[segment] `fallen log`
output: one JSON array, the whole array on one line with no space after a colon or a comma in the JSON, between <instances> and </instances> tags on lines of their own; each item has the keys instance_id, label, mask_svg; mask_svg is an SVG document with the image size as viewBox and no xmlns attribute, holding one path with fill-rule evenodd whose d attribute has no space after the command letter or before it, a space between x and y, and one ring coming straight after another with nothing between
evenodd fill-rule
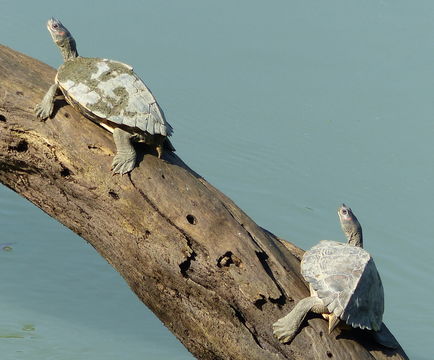
<instances>
[{"instance_id":1,"label":"fallen log","mask_svg":"<svg viewBox=\"0 0 434 360\"><path fill-rule=\"evenodd\" d=\"M150 308L195 357L202 359L390 359L408 359L402 348L390 350L376 344L361 331L337 330L328 336L326 320L311 314L290 346L281 344L272 335L272 323L290 311L296 301L307 296L309 292L300 274L299 259L304 252L258 226L228 198L193 171L176 154L168 153L160 160L146 148L139 150L139 165L129 176L111 176L110 167L115 148L110 134L83 117L63 101L57 101L54 116L43 123L37 119L32 111L53 81L55 69L6 47L0 45L0 181L26 198L89 242L122 276L142 302Z\"/></svg>"}]
</instances>

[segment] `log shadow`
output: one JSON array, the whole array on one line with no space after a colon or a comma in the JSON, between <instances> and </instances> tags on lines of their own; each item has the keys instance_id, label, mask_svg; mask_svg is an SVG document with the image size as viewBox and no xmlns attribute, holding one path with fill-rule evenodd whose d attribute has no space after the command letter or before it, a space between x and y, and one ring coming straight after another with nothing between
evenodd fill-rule
<instances>
[{"instance_id":1,"label":"log shadow","mask_svg":"<svg viewBox=\"0 0 434 360\"><path fill-rule=\"evenodd\" d=\"M193 170L181 160L181 158L176 155L174 151L171 151L166 149L163 154L161 160L173 165L183 168L185 170L193 176L198 179L202 179L204 178ZM133 145L136 151L137 156L136 161L137 168L144 159L145 155L149 154L157 157L157 152L155 147L146 144L140 143L134 143Z\"/></svg>"},{"instance_id":2,"label":"log shadow","mask_svg":"<svg viewBox=\"0 0 434 360\"><path fill-rule=\"evenodd\" d=\"M69 105L64 98L57 98L59 99L55 99L53 109L53 111L50 117L50 119L55 118L60 109L67 105Z\"/></svg>"},{"instance_id":3,"label":"log shadow","mask_svg":"<svg viewBox=\"0 0 434 360\"><path fill-rule=\"evenodd\" d=\"M351 328L353 329L341 329L339 334L336 337L336 339L344 339L351 340L357 342L369 351L377 351L382 353L388 357L391 357L395 355L400 352L404 352L397 342L399 347L394 349L385 346L377 342L374 335L373 331ZM394 337L392 338L396 341Z\"/></svg>"}]
</instances>

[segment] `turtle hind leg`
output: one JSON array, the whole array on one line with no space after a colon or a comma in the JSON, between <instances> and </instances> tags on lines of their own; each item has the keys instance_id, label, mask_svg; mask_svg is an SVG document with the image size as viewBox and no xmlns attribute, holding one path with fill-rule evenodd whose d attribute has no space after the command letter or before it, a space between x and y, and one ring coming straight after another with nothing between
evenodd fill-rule
<instances>
[{"instance_id":1,"label":"turtle hind leg","mask_svg":"<svg viewBox=\"0 0 434 360\"><path fill-rule=\"evenodd\" d=\"M112 163L112 170L114 174L118 173L122 175L131 171L134 169L136 162L136 153L134 148L131 142L132 135L128 132L119 128L115 128L113 132L113 136L117 151Z\"/></svg>"},{"instance_id":2,"label":"turtle hind leg","mask_svg":"<svg viewBox=\"0 0 434 360\"><path fill-rule=\"evenodd\" d=\"M175 149L173 145L172 145L170 141L166 136L160 135L156 135L156 139L155 141L156 145L156 149L158 158L161 158L165 150L171 151L171 152L175 151Z\"/></svg>"},{"instance_id":3,"label":"turtle hind leg","mask_svg":"<svg viewBox=\"0 0 434 360\"><path fill-rule=\"evenodd\" d=\"M297 303L290 313L284 317L280 319L273 324L273 332L280 342L285 343L292 341L300 326L309 311L319 312L319 310L323 310L324 306L322 302L319 298L315 296L311 296L303 299Z\"/></svg>"},{"instance_id":4,"label":"turtle hind leg","mask_svg":"<svg viewBox=\"0 0 434 360\"><path fill-rule=\"evenodd\" d=\"M52 115L53 111L54 103L54 99L59 89L57 84L56 83L52 85L51 86L40 103L35 106L34 110L36 114L36 116L42 119L42 120L46 119Z\"/></svg>"},{"instance_id":5,"label":"turtle hind leg","mask_svg":"<svg viewBox=\"0 0 434 360\"><path fill-rule=\"evenodd\" d=\"M164 151L163 144L164 139L163 141L159 142L156 146L157 156L160 160L162 156Z\"/></svg>"}]
</instances>

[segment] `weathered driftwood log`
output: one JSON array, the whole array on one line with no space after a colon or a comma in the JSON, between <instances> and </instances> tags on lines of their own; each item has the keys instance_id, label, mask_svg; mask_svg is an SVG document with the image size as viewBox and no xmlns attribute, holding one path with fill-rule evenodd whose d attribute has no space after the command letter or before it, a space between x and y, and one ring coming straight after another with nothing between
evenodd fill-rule
<instances>
[{"instance_id":1,"label":"weathered driftwood log","mask_svg":"<svg viewBox=\"0 0 434 360\"><path fill-rule=\"evenodd\" d=\"M139 165L129 176L112 176L110 168L114 147L111 134L81 116L64 102L58 102L54 117L43 122L36 119L32 110L53 81L55 69L0 45L0 181L35 204L88 241L124 278L135 293L164 323L180 340L193 355L200 359L374 359L407 359L402 349L394 351L379 347L360 331L337 331L328 336L326 321L312 314L291 345L282 345L273 337L271 324L290 311L296 301L308 295L308 290L299 272L299 260L302 250L277 238L257 225L230 200L184 164L178 155L167 153L162 161L143 149Z\"/></svg>"}]
</instances>

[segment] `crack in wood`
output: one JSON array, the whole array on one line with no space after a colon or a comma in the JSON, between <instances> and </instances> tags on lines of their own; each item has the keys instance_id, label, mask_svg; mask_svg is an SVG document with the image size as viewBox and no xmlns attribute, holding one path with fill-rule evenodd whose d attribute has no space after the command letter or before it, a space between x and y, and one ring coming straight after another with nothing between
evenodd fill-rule
<instances>
[{"instance_id":1,"label":"crack in wood","mask_svg":"<svg viewBox=\"0 0 434 360\"><path fill-rule=\"evenodd\" d=\"M228 304L232 309L233 310L235 315L242 325L248 330L256 344L261 348L264 349L260 342L259 341L257 334L254 328L251 327L248 323L246 319L241 312L237 308L230 304Z\"/></svg>"},{"instance_id":2,"label":"crack in wood","mask_svg":"<svg viewBox=\"0 0 434 360\"><path fill-rule=\"evenodd\" d=\"M234 265L238 268L241 264L241 260L230 251L227 251L226 253L221 256L217 259L217 266L221 268L222 267L229 267L230 265Z\"/></svg>"},{"instance_id":3,"label":"crack in wood","mask_svg":"<svg viewBox=\"0 0 434 360\"><path fill-rule=\"evenodd\" d=\"M280 307L282 307L286 302L286 297L283 289L275 277L268 263L268 254L264 251L257 251L256 254L259 260L267 274L273 281L279 290L281 294L281 296L277 298L268 297L269 301L276 304Z\"/></svg>"},{"instance_id":4,"label":"crack in wood","mask_svg":"<svg viewBox=\"0 0 434 360\"><path fill-rule=\"evenodd\" d=\"M24 139L20 139L16 144L10 145L8 146L8 150L12 151L21 152L26 152L29 148L29 146L28 142Z\"/></svg>"},{"instance_id":5,"label":"crack in wood","mask_svg":"<svg viewBox=\"0 0 434 360\"><path fill-rule=\"evenodd\" d=\"M182 276L186 278L189 278L188 273L187 273L191 265L191 262L195 260L197 255L195 251L192 248L189 239L185 239L187 240L187 244L190 250L191 250L190 254L186 256L186 260L182 262L179 266ZM198 284L196 281L194 282Z\"/></svg>"},{"instance_id":6,"label":"crack in wood","mask_svg":"<svg viewBox=\"0 0 434 360\"><path fill-rule=\"evenodd\" d=\"M1 172L6 171L13 173L12 172L31 175L29 174L35 174L39 173L39 169L36 167L29 164L25 161L16 159L7 159L7 161L2 161L0 158L0 170Z\"/></svg>"},{"instance_id":7,"label":"crack in wood","mask_svg":"<svg viewBox=\"0 0 434 360\"><path fill-rule=\"evenodd\" d=\"M276 304L281 308L286 302L286 298L291 299L285 292L283 288L275 277L267 261L269 257L266 252L259 243L254 237L247 229L244 224L240 222L230 209L222 202L221 203L228 212L233 219L239 223L241 227L245 230L247 234L253 242L260 250L260 251L255 252L260 262L267 274L274 283L281 294L278 298L267 297L271 302ZM262 308L263 303L260 307Z\"/></svg>"},{"instance_id":8,"label":"crack in wood","mask_svg":"<svg viewBox=\"0 0 434 360\"><path fill-rule=\"evenodd\" d=\"M254 301L254 305L260 310L262 310L263 305L265 305L267 301L266 297L262 294L259 294L259 298L258 299Z\"/></svg>"}]
</instances>

